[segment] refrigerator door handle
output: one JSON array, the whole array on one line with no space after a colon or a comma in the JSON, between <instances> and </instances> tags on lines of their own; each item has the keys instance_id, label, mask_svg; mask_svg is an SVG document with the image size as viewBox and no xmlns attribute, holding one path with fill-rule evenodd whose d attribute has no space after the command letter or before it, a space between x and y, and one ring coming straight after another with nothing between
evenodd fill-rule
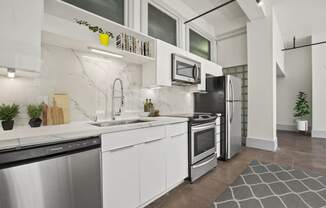
<instances>
[{"instance_id":1,"label":"refrigerator door handle","mask_svg":"<svg viewBox=\"0 0 326 208\"><path fill-rule=\"evenodd\" d=\"M230 117L230 121L232 124L234 113L234 102L233 104L234 100L234 91L232 81L230 78L229 83L230 89L232 93L232 99L230 103L231 103L232 107L232 112Z\"/></svg>"}]
</instances>

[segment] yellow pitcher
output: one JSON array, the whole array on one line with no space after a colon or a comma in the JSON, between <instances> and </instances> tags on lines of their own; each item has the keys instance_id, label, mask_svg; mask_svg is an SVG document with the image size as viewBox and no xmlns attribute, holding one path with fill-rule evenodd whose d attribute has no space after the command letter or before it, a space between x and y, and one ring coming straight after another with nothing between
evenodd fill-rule
<instances>
[{"instance_id":1,"label":"yellow pitcher","mask_svg":"<svg viewBox=\"0 0 326 208\"><path fill-rule=\"evenodd\" d=\"M108 46L110 41L110 38L108 34L99 34L100 44L106 46Z\"/></svg>"}]
</instances>

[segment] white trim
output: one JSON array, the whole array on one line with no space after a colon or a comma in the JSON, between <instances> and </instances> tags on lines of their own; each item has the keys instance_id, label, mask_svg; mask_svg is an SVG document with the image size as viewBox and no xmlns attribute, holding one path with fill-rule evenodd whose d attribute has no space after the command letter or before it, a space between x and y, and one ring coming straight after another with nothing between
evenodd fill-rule
<instances>
[{"instance_id":1,"label":"white trim","mask_svg":"<svg viewBox=\"0 0 326 208\"><path fill-rule=\"evenodd\" d=\"M315 138L326 138L326 131L324 130L312 130L312 137Z\"/></svg>"},{"instance_id":2,"label":"white trim","mask_svg":"<svg viewBox=\"0 0 326 208\"><path fill-rule=\"evenodd\" d=\"M190 52L190 29L197 33L209 41L210 41L210 61L214 62L214 58L216 54L215 55L214 44L214 37L203 31L197 26L191 23L188 23L185 27L185 49ZM196 55L195 53L194 55Z\"/></svg>"},{"instance_id":3,"label":"white trim","mask_svg":"<svg viewBox=\"0 0 326 208\"><path fill-rule=\"evenodd\" d=\"M274 138L273 140L261 138L253 138L247 137L246 142L246 146L249 147L259 149L270 151L276 152L274 151L276 151L278 147L277 138Z\"/></svg>"},{"instance_id":4,"label":"white trim","mask_svg":"<svg viewBox=\"0 0 326 208\"><path fill-rule=\"evenodd\" d=\"M217 42L220 41L234 37L242 35L247 33L247 31L246 27L244 27L234 30L228 32L223 34L219 35L216 36L215 39Z\"/></svg>"},{"instance_id":5,"label":"white trim","mask_svg":"<svg viewBox=\"0 0 326 208\"><path fill-rule=\"evenodd\" d=\"M166 5L157 0L141 0L141 32L147 34L148 36L148 4L150 4L158 9L162 12L174 19L176 20L176 46L180 48L181 48L182 44L181 38L183 34L182 31L182 19L183 19L181 15Z\"/></svg>"},{"instance_id":6,"label":"white trim","mask_svg":"<svg viewBox=\"0 0 326 208\"><path fill-rule=\"evenodd\" d=\"M129 16L132 16L133 13L131 8L130 7L131 5L130 0L124 0L124 25L130 27L130 25ZM129 15L130 13L132 15Z\"/></svg>"}]
</instances>

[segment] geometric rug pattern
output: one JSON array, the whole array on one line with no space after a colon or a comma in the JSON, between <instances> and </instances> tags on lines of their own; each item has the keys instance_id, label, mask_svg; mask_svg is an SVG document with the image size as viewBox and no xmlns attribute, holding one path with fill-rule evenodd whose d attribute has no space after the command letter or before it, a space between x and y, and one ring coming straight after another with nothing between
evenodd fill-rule
<instances>
[{"instance_id":1,"label":"geometric rug pattern","mask_svg":"<svg viewBox=\"0 0 326 208\"><path fill-rule=\"evenodd\" d=\"M269 163L261 162L253 160L244 172L222 193L214 204L215 208L322 208L322 207L326 208L326 177L311 172L294 169L287 166L273 164Z\"/></svg>"}]
</instances>

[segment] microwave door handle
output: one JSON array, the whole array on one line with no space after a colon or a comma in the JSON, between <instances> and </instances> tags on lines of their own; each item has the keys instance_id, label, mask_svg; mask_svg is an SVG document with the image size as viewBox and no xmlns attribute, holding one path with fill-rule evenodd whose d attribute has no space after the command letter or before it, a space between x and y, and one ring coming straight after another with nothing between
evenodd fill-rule
<instances>
[{"instance_id":1,"label":"microwave door handle","mask_svg":"<svg viewBox=\"0 0 326 208\"><path fill-rule=\"evenodd\" d=\"M198 74L197 69L197 65L194 65L193 68L193 73L194 81L198 80L197 79Z\"/></svg>"},{"instance_id":2,"label":"microwave door handle","mask_svg":"<svg viewBox=\"0 0 326 208\"><path fill-rule=\"evenodd\" d=\"M197 82L201 81L199 80L201 76L200 75L201 71L199 67L200 66L196 66L197 70L197 75L196 80Z\"/></svg>"}]
</instances>

